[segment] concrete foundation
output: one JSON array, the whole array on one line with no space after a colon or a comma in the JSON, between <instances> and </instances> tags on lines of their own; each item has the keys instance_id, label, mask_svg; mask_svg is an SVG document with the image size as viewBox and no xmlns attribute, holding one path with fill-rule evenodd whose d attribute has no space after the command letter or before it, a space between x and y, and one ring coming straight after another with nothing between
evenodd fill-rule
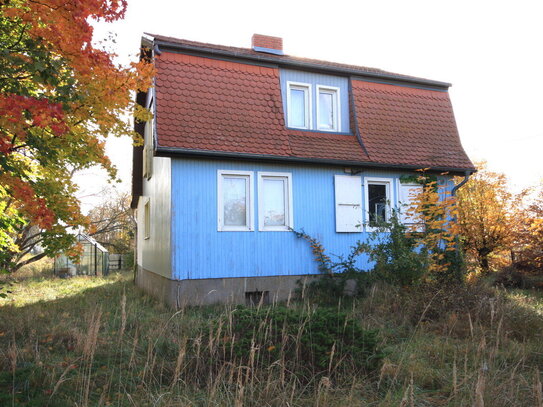
<instances>
[{"instance_id":1,"label":"concrete foundation","mask_svg":"<svg viewBox=\"0 0 543 407\"><path fill-rule=\"evenodd\" d=\"M307 284L318 276L310 275L282 276L249 277L184 280L173 280L169 279L138 266L136 285L148 294L157 298L174 308L180 308L187 305L208 305L220 303L245 304L250 301L254 301L256 297L264 296L264 302L273 303L287 300L295 296L295 290L301 286L297 283Z\"/></svg>"}]
</instances>

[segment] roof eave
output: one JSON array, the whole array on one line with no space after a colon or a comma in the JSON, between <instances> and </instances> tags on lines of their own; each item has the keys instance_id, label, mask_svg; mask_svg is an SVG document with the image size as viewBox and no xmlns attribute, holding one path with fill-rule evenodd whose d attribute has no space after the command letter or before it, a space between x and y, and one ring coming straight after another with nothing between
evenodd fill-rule
<instances>
[{"instance_id":1,"label":"roof eave","mask_svg":"<svg viewBox=\"0 0 543 407\"><path fill-rule=\"evenodd\" d=\"M279 156L264 154L256 154L205 150L187 149L175 147L168 147L158 146L155 155L164 157L181 156L187 156L197 158L217 158L266 161L324 165L322 164L364 168L416 170L421 169L421 165L397 164L382 163L367 161L344 160L303 157L285 156ZM447 172L453 175L463 175L467 172L475 172L475 168L439 166L429 167L429 171L438 172Z\"/></svg>"}]
</instances>

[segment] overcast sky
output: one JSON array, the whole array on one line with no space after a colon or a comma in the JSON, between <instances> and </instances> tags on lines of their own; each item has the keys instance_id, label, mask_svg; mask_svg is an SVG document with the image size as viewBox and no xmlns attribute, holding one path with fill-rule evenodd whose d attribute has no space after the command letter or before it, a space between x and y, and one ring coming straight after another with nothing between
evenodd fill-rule
<instances>
[{"instance_id":1,"label":"overcast sky","mask_svg":"<svg viewBox=\"0 0 543 407\"><path fill-rule=\"evenodd\" d=\"M539 0L529 1L463 1L415 0L405 1L367 0L326 2L312 1L204 1L128 0L128 11L125 20L112 24L95 23L95 38L104 38L110 31L116 35L116 46L121 62L137 53L142 32L147 32L204 42L249 48L252 34L258 33L282 37L286 54L348 63L453 83L450 93L463 146L472 160L487 160L490 168L508 175L514 190L537 184L543 180L543 45L543 2ZM108 145L108 153L119 169L123 183L120 188L129 189L131 169L130 143L126 140L112 140ZM82 183L86 191L97 188L104 176L95 171L85 173Z\"/></svg>"}]
</instances>

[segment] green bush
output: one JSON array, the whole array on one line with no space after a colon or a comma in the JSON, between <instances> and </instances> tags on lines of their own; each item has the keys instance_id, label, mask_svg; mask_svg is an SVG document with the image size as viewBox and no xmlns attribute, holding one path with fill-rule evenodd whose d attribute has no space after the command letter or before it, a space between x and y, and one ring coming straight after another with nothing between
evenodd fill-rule
<instances>
[{"instance_id":1,"label":"green bush","mask_svg":"<svg viewBox=\"0 0 543 407\"><path fill-rule=\"evenodd\" d=\"M287 369L294 372L307 372L311 376L325 373L331 375L347 371L354 373L360 371L370 371L376 369L380 364L383 354L378 345L379 341L377 331L363 329L360 324L345 313L331 308L296 309L279 306L268 308L249 308L238 306L231 315L232 336L223 345L223 354L227 355L231 353L244 364L250 366L252 362L261 368L266 368L281 360L286 364Z\"/></svg>"},{"instance_id":2,"label":"green bush","mask_svg":"<svg viewBox=\"0 0 543 407\"><path fill-rule=\"evenodd\" d=\"M408 233L405 226L399 222L395 212L389 222L381 224L376 231L371 233L367 242L358 242L351 249L347 257L339 256L337 261L333 261L326 254L320 242L303 232L294 231L297 237L302 238L310 243L322 276L318 279L312 282L303 290L305 298L320 304L327 304L336 303L346 296L362 296L373 283L379 281L402 286L411 286L419 283L428 272L428 254L423 248L417 247L416 239ZM367 255L369 261L373 263L373 267L367 271L355 266L360 255Z\"/></svg>"},{"instance_id":3,"label":"green bush","mask_svg":"<svg viewBox=\"0 0 543 407\"><path fill-rule=\"evenodd\" d=\"M361 244L360 252L366 252L369 256L370 261L374 262L374 266L371 271L374 275L374 279L397 285L406 286L410 286L418 283L428 271L428 258L425 250L417 247L416 240L408 234L405 226L399 222L396 214L393 214L389 223L382 225L377 231L372 233L370 240L371 243Z\"/></svg>"}]
</instances>

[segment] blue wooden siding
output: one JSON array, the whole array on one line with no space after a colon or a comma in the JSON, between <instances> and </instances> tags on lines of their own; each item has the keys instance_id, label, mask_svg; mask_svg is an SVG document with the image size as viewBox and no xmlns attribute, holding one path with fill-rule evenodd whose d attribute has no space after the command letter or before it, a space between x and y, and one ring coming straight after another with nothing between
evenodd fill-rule
<instances>
[{"instance_id":1,"label":"blue wooden siding","mask_svg":"<svg viewBox=\"0 0 543 407\"><path fill-rule=\"evenodd\" d=\"M302 71L280 69L280 75L282 99L285 112L285 123L288 123L287 111L287 81L300 82L310 84L312 88L312 106L313 128L317 128L315 124L317 119L316 104L316 85L330 86L340 88L340 107L341 133L350 133L349 104L349 95L348 78L344 77L311 73Z\"/></svg>"},{"instance_id":2,"label":"blue wooden siding","mask_svg":"<svg viewBox=\"0 0 543 407\"><path fill-rule=\"evenodd\" d=\"M334 175L345 175L342 168L226 161L208 161L192 159L172 159L171 165L172 179L172 278L177 279L189 279L310 274L317 273L317 266L308 243L295 237L292 232L258 232L258 204L257 171L291 172L292 176L294 226L296 230L304 229L306 233L322 242L328 254L345 255L356 241L367 239L367 233L335 233ZM254 171L254 206L255 232L217 232L217 170L231 170ZM361 176L393 178L393 187L396 192L401 173L389 171L365 171ZM364 259L358 264L364 266ZM363 194L362 184L359 192Z\"/></svg>"}]
</instances>

